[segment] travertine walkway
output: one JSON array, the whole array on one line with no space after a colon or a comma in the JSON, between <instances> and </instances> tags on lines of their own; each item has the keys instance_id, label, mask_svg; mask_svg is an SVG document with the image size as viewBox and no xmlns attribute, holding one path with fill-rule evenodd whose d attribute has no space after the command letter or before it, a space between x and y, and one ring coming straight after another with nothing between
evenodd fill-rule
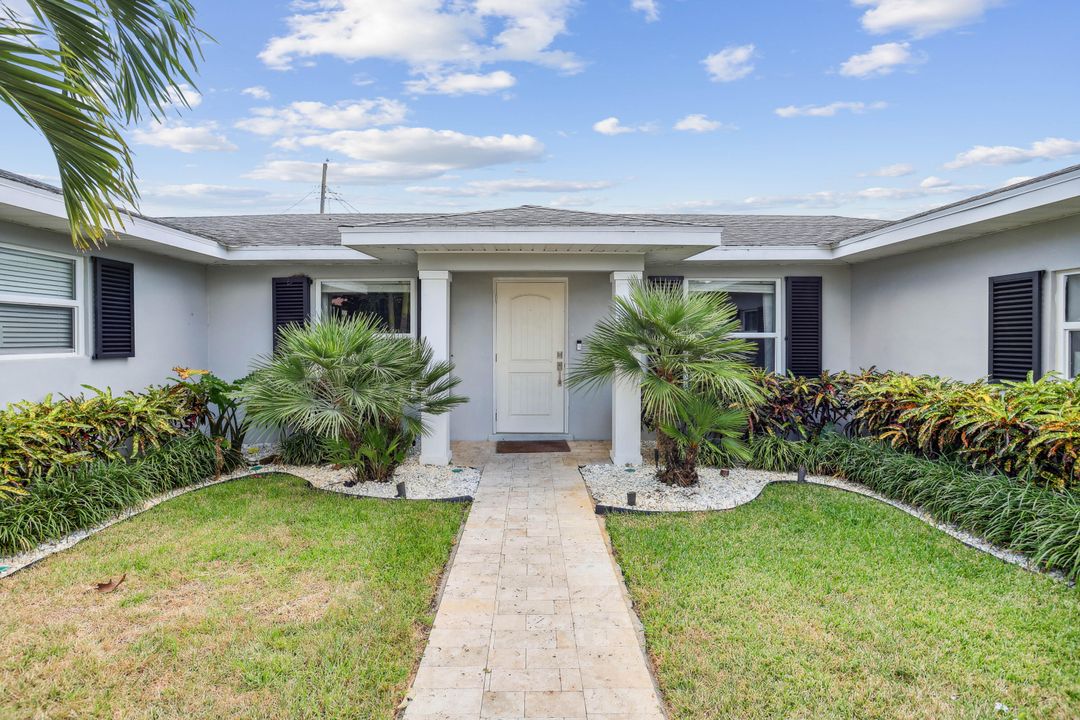
<instances>
[{"instance_id":1,"label":"travertine walkway","mask_svg":"<svg viewBox=\"0 0 1080 720\"><path fill-rule=\"evenodd\" d=\"M608 718L612 720L658 720L664 716L633 622L631 611L576 464L590 459L575 454L495 455L487 462L439 607L431 636L409 696L405 719L548 718Z\"/></svg>"}]
</instances>

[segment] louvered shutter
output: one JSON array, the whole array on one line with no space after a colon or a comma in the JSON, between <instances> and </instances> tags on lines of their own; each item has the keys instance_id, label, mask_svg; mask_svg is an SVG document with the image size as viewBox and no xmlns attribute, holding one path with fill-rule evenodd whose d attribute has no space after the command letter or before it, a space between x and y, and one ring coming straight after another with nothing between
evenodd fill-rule
<instances>
[{"instance_id":1,"label":"louvered shutter","mask_svg":"<svg viewBox=\"0 0 1080 720\"><path fill-rule=\"evenodd\" d=\"M823 372L822 351L822 278L817 276L793 276L785 278L786 334L786 371L798 376L817 376Z\"/></svg>"},{"instance_id":2,"label":"louvered shutter","mask_svg":"<svg viewBox=\"0 0 1080 720\"><path fill-rule=\"evenodd\" d=\"M989 322L988 375L992 381L1013 380L1024 380L1031 371L1037 379L1042 375L1041 348L1042 304L1042 271L1036 271L989 278Z\"/></svg>"},{"instance_id":3,"label":"louvered shutter","mask_svg":"<svg viewBox=\"0 0 1080 720\"><path fill-rule=\"evenodd\" d=\"M134 279L134 266L128 263L97 257L92 258L94 293L94 359L129 358L135 356Z\"/></svg>"},{"instance_id":4,"label":"louvered shutter","mask_svg":"<svg viewBox=\"0 0 1080 720\"><path fill-rule=\"evenodd\" d=\"M310 294L311 278L301 275L296 275L289 277L272 278L272 325L274 350L276 350L280 331L283 327L293 324L305 324L310 317Z\"/></svg>"},{"instance_id":5,"label":"louvered shutter","mask_svg":"<svg viewBox=\"0 0 1080 720\"><path fill-rule=\"evenodd\" d=\"M647 281L649 285L661 287L670 289L679 290L683 289L684 280L683 276L655 276L648 276Z\"/></svg>"}]
</instances>

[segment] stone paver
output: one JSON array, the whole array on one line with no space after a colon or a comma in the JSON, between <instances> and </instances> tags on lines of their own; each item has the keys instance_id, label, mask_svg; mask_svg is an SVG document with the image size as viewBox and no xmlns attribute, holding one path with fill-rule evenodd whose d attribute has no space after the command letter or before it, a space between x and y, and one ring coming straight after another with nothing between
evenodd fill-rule
<instances>
[{"instance_id":1,"label":"stone paver","mask_svg":"<svg viewBox=\"0 0 1080 720\"><path fill-rule=\"evenodd\" d=\"M662 720L664 713L653 684L620 577L609 552L577 465L602 460L607 447L598 443L575 443L572 454L494 455L479 446L471 449L485 469L447 580L431 634L404 713L405 720L476 720L480 718L585 718L633 720Z\"/></svg>"}]
</instances>

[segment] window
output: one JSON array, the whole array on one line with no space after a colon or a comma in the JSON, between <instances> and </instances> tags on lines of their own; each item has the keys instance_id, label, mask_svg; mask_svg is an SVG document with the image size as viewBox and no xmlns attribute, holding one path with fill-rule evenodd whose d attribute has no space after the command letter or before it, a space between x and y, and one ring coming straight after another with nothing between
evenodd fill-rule
<instances>
[{"instance_id":1,"label":"window","mask_svg":"<svg viewBox=\"0 0 1080 720\"><path fill-rule=\"evenodd\" d=\"M751 364L769 371L776 371L780 364L778 297L778 280L735 280L689 279L688 292L724 292L737 309L742 331L734 335L750 340L757 348L756 353L751 359Z\"/></svg>"},{"instance_id":2,"label":"window","mask_svg":"<svg viewBox=\"0 0 1080 720\"><path fill-rule=\"evenodd\" d=\"M82 260L73 257L0 245L0 356L77 353L80 341L79 328L82 311Z\"/></svg>"},{"instance_id":3,"label":"window","mask_svg":"<svg viewBox=\"0 0 1080 720\"><path fill-rule=\"evenodd\" d=\"M1080 376L1080 272L1065 274L1062 278L1064 295L1062 325L1063 333L1064 361L1062 371L1068 378L1075 378Z\"/></svg>"},{"instance_id":4,"label":"window","mask_svg":"<svg viewBox=\"0 0 1080 720\"><path fill-rule=\"evenodd\" d=\"M397 334L414 334L413 281L409 280L319 280L320 313L324 316L350 316L364 314L376 316L390 332Z\"/></svg>"}]
</instances>

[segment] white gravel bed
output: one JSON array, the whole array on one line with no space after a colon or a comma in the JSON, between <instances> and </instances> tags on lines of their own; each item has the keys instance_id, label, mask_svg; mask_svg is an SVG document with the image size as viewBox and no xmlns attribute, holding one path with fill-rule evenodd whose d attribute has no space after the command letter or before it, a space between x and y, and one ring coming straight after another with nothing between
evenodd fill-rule
<instances>
[{"instance_id":1,"label":"white gravel bed","mask_svg":"<svg viewBox=\"0 0 1080 720\"><path fill-rule=\"evenodd\" d=\"M596 504L627 509L627 491L637 492L637 510L676 512L731 509L754 499L768 483L777 480L778 474L738 468L731 469L728 477L723 477L719 468L699 468L699 482L696 486L685 488L669 486L657 480L654 466L619 467L610 464L584 465L580 470Z\"/></svg>"},{"instance_id":2,"label":"white gravel bed","mask_svg":"<svg viewBox=\"0 0 1080 720\"><path fill-rule=\"evenodd\" d=\"M615 508L657 512L728 510L750 502L758 496L766 485L775 482L797 482L796 473L780 473L737 468L731 469L728 477L723 477L717 468L699 468L700 483L695 487L681 488L666 485L658 481L653 466L618 467L608 464L582 466L580 470L595 503ZM941 522L919 508L891 499L860 484L832 476L807 475L807 482L856 493L883 502L916 518L973 548L1030 571L1046 574L1064 582L1064 575L1055 571L1047 571L1034 564L1027 556L992 544L979 537L950 524ZM628 507L626 494L630 491L637 491L636 507Z\"/></svg>"},{"instance_id":3,"label":"white gravel bed","mask_svg":"<svg viewBox=\"0 0 1080 720\"><path fill-rule=\"evenodd\" d=\"M319 489L352 495L382 498L392 498L396 496L396 483L405 482L407 499L447 499L474 496L482 472L474 468L454 466L422 466L416 457L411 457L396 469L393 480L385 483L367 482L348 487L344 484L352 480L352 472L346 469L337 469L332 466L293 466L277 464L261 466L259 473L282 472L303 478Z\"/></svg>"},{"instance_id":4,"label":"white gravel bed","mask_svg":"<svg viewBox=\"0 0 1080 720\"><path fill-rule=\"evenodd\" d=\"M337 470L330 466L293 466L274 464L242 468L230 474L165 493L124 511L104 523L72 533L63 538L41 544L29 551L8 557L0 557L0 579L44 558L72 547L83 540L115 524L144 512L168 500L196 490L254 474L288 473L309 481L317 488L351 495L387 498L396 497L396 482L405 481L407 499L443 499L473 496L480 479L480 471L472 468L421 466L415 456L411 457L395 471L394 481L387 483L365 483L350 487L343 486L352 476L347 470ZM264 457L272 452L271 445L261 448Z\"/></svg>"}]
</instances>

